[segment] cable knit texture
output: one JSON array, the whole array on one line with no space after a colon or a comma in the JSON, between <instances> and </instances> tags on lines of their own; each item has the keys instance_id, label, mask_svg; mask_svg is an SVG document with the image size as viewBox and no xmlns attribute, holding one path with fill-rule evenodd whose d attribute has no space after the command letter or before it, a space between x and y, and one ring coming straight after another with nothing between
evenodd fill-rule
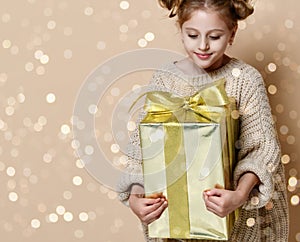
<instances>
[{"instance_id":1,"label":"cable knit texture","mask_svg":"<svg viewBox=\"0 0 300 242\"><path fill-rule=\"evenodd\" d=\"M246 172L253 172L258 176L261 182L259 186L253 189L248 200L242 207L239 218L236 222L229 241L234 242L288 242L288 210L284 169L280 161L280 147L271 113L270 107L263 80L260 74L256 69L240 60L235 59L231 59L231 61L217 70L204 75L192 76L188 76L178 69L175 63L170 63L154 73L153 77L149 85L148 91L157 90L171 92L179 96L186 96L194 94L197 90L208 83L225 77L226 81L225 87L228 95L236 99L239 113L239 122L240 128L239 139L236 145L238 152L238 163L234 171L234 185L236 188L239 178ZM138 129L136 129L131 136L130 144L128 148L128 164L125 175L121 178L118 189L120 190L119 198L123 203L127 204L132 184L143 184L140 143ZM149 242L196 241L200 240L186 240L160 239L148 238L146 225L144 226L145 240ZM145 113L141 112L137 124L144 117Z\"/></svg>"}]
</instances>

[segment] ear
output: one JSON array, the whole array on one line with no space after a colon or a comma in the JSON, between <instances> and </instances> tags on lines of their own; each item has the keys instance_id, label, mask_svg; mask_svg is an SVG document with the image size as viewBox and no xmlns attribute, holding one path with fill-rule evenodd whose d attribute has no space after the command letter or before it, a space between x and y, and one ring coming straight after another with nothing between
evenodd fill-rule
<instances>
[{"instance_id":1,"label":"ear","mask_svg":"<svg viewBox=\"0 0 300 242\"><path fill-rule=\"evenodd\" d=\"M233 42L237 31L238 26L236 25L232 30L231 36L229 40L229 44L232 45Z\"/></svg>"}]
</instances>

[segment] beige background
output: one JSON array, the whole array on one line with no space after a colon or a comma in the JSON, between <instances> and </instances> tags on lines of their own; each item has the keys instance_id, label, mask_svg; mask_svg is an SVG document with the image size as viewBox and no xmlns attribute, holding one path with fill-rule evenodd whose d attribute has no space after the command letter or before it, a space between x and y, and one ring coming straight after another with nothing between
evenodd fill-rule
<instances>
[{"instance_id":1,"label":"beige background","mask_svg":"<svg viewBox=\"0 0 300 242\"><path fill-rule=\"evenodd\" d=\"M13 0L0 2L0 141L0 237L3 242L36 241L63 241L114 242L125 241L136 242L143 241L139 223L130 210L118 202L116 194L99 183L82 166L74 151L76 144L72 139L72 113L77 94L86 78L94 68L108 59L125 51L144 48L159 48L173 50L183 53L179 36L173 20L169 20L154 0L130 0L123 2L119 0L27 0L21 1ZM297 0L259 0L256 4L256 13L246 21L241 23L237 38L229 53L246 61L258 68L265 78L283 152L282 162L285 162L291 219L290 241L300 241L299 218L299 171L299 136L300 120L299 95L300 53L299 48L300 18L297 12L300 4ZM96 130L99 141L106 149L109 157L116 161L120 154L111 152L110 148L114 141L109 129L111 111L125 92L147 82L152 73L146 72L131 74L115 82L99 106L100 113L96 119Z\"/></svg>"}]
</instances>

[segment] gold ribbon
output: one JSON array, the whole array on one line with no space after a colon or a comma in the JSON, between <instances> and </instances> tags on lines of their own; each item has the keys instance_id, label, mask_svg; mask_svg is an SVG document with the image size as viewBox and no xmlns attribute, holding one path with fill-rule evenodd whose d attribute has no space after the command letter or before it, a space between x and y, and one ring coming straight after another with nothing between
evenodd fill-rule
<instances>
[{"instance_id":1,"label":"gold ribbon","mask_svg":"<svg viewBox=\"0 0 300 242\"><path fill-rule=\"evenodd\" d=\"M220 107L223 107L231 103L227 95L224 87L225 79L221 79L206 86L202 89L192 96L186 97L181 97L175 96L171 93L167 92L159 91L148 92L147 94L144 108L147 113L147 115L144 120L146 122L179 122L186 121L209 122L217 123L220 119Z\"/></svg>"},{"instance_id":2,"label":"gold ribbon","mask_svg":"<svg viewBox=\"0 0 300 242\"><path fill-rule=\"evenodd\" d=\"M229 160L233 161L235 156L233 140L236 126L232 124L230 112L235 105L228 97L225 90L225 79L221 79L206 86L191 97L179 97L167 92L158 91L148 92L147 94L144 108L147 114L141 123L167 123L164 127L166 134L164 151L165 155L165 159L167 184L172 184L167 186L167 194L177 194L176 199L170 199L168 204L169 216L170 234L171 238L188 238L187 231L189 231L189 221L186 217L189 213L188 207L187 184L187 175L179 169L185 166L186 158L185 160L183 132L181 123L188 122L200 122L209 123L207 122L219 123L225 116L227 132L226 136L229 142L224 149L225 153L229 155ZM167 169L170 164L173 169ZM177 179L174 184L174 177ZM227 181L227 189L229 186Z\"/></svg>"}]
</instances>

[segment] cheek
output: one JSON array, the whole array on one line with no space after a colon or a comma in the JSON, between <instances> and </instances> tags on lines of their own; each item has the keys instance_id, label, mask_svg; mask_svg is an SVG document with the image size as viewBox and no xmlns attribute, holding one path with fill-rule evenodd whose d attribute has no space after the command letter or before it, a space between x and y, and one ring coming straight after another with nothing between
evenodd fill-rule
<instances>
[{"instance_id":1,"label":"cheek","mask_svg":"<svg viewBox=\"0 0 300 242\"><path fill-rule=\"evenodd\" d=\"M227 46L228 46L228 42L227 41L224 41L220 42L216 42L212 43L211 47L212 47L216 50L221 50L219 51L226 50Z\"/></svg>"},{"instance_id":2,"label":"cheek","mask_svg":"<svg viewBox=\"0 0 300 242\"><path fill-rule=\"evenodd\" d=\"M193 48L197 47L197 42L195 41L193 41L189 39L183 39L183 43L186 49L195 49Z\"/></svg>"}]
</instances>

